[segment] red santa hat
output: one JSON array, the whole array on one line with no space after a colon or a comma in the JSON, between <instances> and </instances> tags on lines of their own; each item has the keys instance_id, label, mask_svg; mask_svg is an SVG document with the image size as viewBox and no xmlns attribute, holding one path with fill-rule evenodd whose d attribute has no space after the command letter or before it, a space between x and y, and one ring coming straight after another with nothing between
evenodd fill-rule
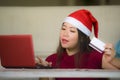
<instances>
[{"instance_id":1,"label":"red santa hat","mask_svg":"<svg viewBox=\"0 0 120 80\"><path fill-rule=\"evenodd\" d=\"M79 29L81 31L88 36L90 36L90 35L92 32L92 27L94 27L94 33L95 37L98 37L98 22L97 21L88 10L82 9L83 10L79 10L72 13L67 17L65 18L64 22L67 22L71 24L75 27Z\"/></svg>"}]
</instances>

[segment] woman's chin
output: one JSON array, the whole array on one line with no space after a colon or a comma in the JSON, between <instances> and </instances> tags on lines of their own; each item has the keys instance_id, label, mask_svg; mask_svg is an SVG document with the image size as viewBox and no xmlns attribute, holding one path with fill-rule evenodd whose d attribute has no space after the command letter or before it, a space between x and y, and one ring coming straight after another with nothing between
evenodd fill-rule
<instances>
[{"instance_id":1,"label":"woman's chin","mask_svg":"<svg viewBox=\"0 0 120 80\"><path fill-rule=\"evenodd\" d=\"M70 47L66 45L62 45L63 48L68 48Z\"/></svg>"}]
</instances>

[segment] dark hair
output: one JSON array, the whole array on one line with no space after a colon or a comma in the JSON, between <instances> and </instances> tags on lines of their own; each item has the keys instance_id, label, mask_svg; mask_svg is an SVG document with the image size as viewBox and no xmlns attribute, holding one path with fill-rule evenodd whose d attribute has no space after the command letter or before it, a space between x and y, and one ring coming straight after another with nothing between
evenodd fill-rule
<instances>
[{"instance_id":1,"label":"dark hair","mask_svg":"<svg viewBox=\"0 0 120 80\"><path fill-rule=\"evenodd\" d=\"M91 49L88 44L90 43L90 38L82 32L81 31L77 29L78 31L78 44L79 50L75 55L75 61L74 59L76 68L79 68L80 64L79 65L80 61L79 63L80 59L80 55L81 57L83 53L88 53L92 50ZM61 59L62 59L63 54L66 50L66 49L62 47L60 42L59 40L59 45L56 52L57 52L57 56L56 67L59 67Z\"/></svg>"}]
</instances>

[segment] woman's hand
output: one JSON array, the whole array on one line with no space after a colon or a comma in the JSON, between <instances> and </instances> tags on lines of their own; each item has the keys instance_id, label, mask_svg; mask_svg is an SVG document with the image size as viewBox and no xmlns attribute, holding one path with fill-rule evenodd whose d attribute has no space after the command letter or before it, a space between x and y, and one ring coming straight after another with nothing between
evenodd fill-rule
<instances>
[{"instance_id":1,"label":"woman's hand","mask_svg":"<svg viewBox=\"0 0 120 80\"><path fill-rule=\"evenodd\" d=\"M36 56L35 58L36 64L41 65L47 67L45 66L51 67L53 65L51 64L53 63L49 62L42 60L43 59L39 56Z\"/></svg>"},{"instance_id":2,"label":"woman's hand","mask_svg":"<svg viewBox=\"0 0 120 80\"><path fill-rule=\"evenodd\" d=\"M112 44L108 43L105 45L104 55L102 56L104 56L106 61L109 62L111 62L114 57L115 57L115 53L114 46Z\"/></svg>"},{"instance_id":3,"label":"woman's hand","mask_svg":"<svg viewBox=\"0 0 120 80\"><path fill-rule=\"evenodd\" d=\"M115 56L115 51L113 45L109 43L108 42L105 46L105 48L102 61L102 68L107 69L113 69L118 70L118 68L112 64L111 63L111 62Z\"/></svg>"}]
</instances>

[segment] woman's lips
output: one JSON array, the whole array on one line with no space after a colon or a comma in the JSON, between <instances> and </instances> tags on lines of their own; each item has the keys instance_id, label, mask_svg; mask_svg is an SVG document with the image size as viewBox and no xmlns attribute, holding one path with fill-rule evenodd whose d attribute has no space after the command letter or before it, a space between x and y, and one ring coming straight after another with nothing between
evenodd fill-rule
<instances>
[{"instance_id":1,"label":"woman's lips","mask_svg":"<svg viewBox=\"0 0 120 80\"><path fill-rule=\"evenodd\" d=\"M62 43L65 44L70 41L67 41L69 40L64 39L62 39Z\"/></svg>"}]
</instances>

